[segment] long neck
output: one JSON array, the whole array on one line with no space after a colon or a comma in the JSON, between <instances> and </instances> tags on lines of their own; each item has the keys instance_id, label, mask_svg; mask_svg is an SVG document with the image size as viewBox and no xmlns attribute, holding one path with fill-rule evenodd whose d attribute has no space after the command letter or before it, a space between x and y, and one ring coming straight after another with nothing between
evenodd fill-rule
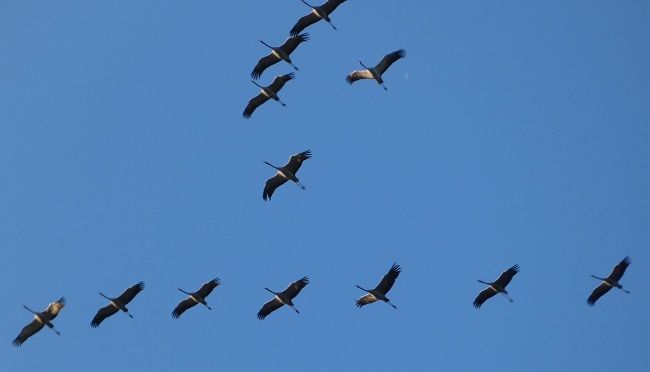
<instances>
[{"instance_id":1,"label":"long neck","mask_svg":"<svg viewBox=\"0 0 650 372\"><path fill-rule=\"evenodd\" d=\"M277 170L279 170L279 168L265 161L264 162L264 163L272 167Z\"/></svg>"},{"instance_id":2,"label":"long neck","mask_svg":"<svg viewBox=\"0 0 650 372\"><path fill-rule=\"evenodd\" d=\"M366 69L370 69L368 67L364 65L360 60L359 62L363 68L364 67Z\"/></svg>"},{"instance_id":3,"label":"long neck","mask_svg":"<svg viewBox=\"0 0 650 372\"><path fill-rule=\"evenodd\" d=\"M481 280L476 280L479 282L487 285L491 285L492 283L485 282Z\"/></svg>"},{"instance_id":4,"label":"long neck","mask_svg":"<svg viewBox=\"0 0 650 372\"><path fill-rule=\"evenodd\" d=\"M261 86L256 82L252 80L251 81L251 82L260 88L263 89L263 87Z\"/></svg>"},{"instance_id":5,"label":"long neck","mask_svg":"<svg viewBox=\"0 0 650 372\"><path fill-rule=\"evenodd\" d=\"M191 293L189 293L179 288L177 288L178 290L186 294L191 295Z\"/></svg>"},{"instance_id":6,"label":"long neck","mask_svg":"<svg viewBox=\"0 0 650 372\"><path fill-rule=\"evenodd\" d=\"M279 294L273 291L268 288L263 288L266 290L274 294L274 295L278 295Z\"/></svg>"},{"instance_id":7,"label":"long neck","mask_svg":"<svg viewBox=\"0 0 650 372\"><path fill-rule=\"evenodd\" d=\"M306 1L302 0L301 0L302 2L313 9L314 7L307 3Z\"/></svg>"},{"instance_id":8,"label":"long neck","mask_svg":"<svg viewBox=\"0 0 650 372\"><path fill-rule=\"evenodd\" d=\"M262 44L272 49L274 48L272 47L263 41L261 40L259 40Z\"/></svg>"},{"instance_id":9,"label":"long neck","mask_svg":"<svg viewBox=\"0 0 650 372\"><path fill-rule=\"evenodd\" d=\"M38 313L32 310L25 305L22 306L29 311L34 314L38 314Z\"/></svg>"},{"instance_id":10,"label":"long neck","mask_svg":"<svg viewBox=\"0 0 650 372\"><path fill-rule=\"evenodd\" d=\"M606 279L605 278L601 278L593 275L591 275L592 277L597 279L605 281Z\"/></svg>"},{"instance_id":11,"label":"long neck","mask_svg":"<svg viewBox=\"0 0 650 372\"><path fill-rule=\"evenodd\" d=\"M371 292L368 290L363 288L358 285L355 285L356 287L366 292Z\"/></svg>"},{"instance_id":12,"label":"long neck","mask_svg":"<svg viewBox=\"0 0 650 372\"><path fill-rule=\"evenodd\" d=\"M111 301L113 300L102 293L100 292L99 294L103 297Z\"/></svg>"}]
</instances>

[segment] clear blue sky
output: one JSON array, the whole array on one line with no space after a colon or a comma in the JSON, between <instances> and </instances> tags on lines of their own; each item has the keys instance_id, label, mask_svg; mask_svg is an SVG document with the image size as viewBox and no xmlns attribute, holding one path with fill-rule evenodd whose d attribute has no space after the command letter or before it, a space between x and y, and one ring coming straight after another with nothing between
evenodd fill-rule
<instances>
[{"instance_id":1,"label":"clear blue sky","mask_svg":"<svg viewBox=\"0 0 650 372\"><path fill-rule=\"evenodd\" d=\"M589 370L644 370L650 362L650 246L650 2L626 1L347 1L331 15L338 32L323 22L307 28L312 40L299 46L292 56L300 70L280 93L286 108L270 100L246 120L240 116L249 99L260 92L248 78L258 59L270 52L258 40L279 46L308 7L296 1L0 1L0 285L2 295L0 370L40 370L54 366L61 371L111 371L117 362L124 370L284 370L307 371L360 370ZM263 182L275 172L261 161L283 165L291 154L310 149L314 154L297 173L307 191L288 183L276 191L271 202L262 201ZM17 349L10 342L33 317L21 305L41 310L63 295L69 301L55 322L62 336L45 329ZM89 324L97 310L108 303L97 292L115 296L142 279L147 287L129 306L133 319L118 313L93 330ZM305 275L312 281L294 301L301 315L283 307L261 322L254 315L271 296L263 287L279 290ZM343 78L362 62L373 66L385 54L402 48L408 53L385 73L387 92L370 80L348 85ZM364 293L353 285L373 287L395 261L404 269L389 295L397 310L381 302L357 309L353 301ZM476 279L491 281L516 262L522 267L508 288L514 304L496 296L477 311L471 303L483 286ZM605 276L627 254L633 261L622 281L631 294L613 289L591 309L584 301L599 282L588 275ZM223 282L208 299L214 310L195 307L176 320L169 315L184 295L175 289L193 290L218 275ZM258 82L267 86L274 76L294 71L284 62L267 69Z\"/></svg>"}]
</instances>

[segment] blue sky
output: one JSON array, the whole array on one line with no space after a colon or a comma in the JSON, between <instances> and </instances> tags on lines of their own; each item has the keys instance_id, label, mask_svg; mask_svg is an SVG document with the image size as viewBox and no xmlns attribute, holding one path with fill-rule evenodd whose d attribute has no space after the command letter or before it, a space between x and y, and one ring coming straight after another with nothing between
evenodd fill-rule
<instances>
[{"instance_id":1,"label":"blue sky","mask_svg":"<svg viewBox=\"0 0 650 372\"><path fill-rule=\"evenodd\" d=\"M650 249L650 127L650 4L642 1L442 2L347 1L331 15L338 32L321 22L307 28L312 40L299 46L291 57L300 70L279 94L286 107L269 100L246 121L240 116L249 99L260 92L248 78L258 59L270 51L257 40L279 46L308 7L297 1L120 1L0 2L0 175L0 283L3 293L0 369L10 371L56 368L68 371L110 371L116 362L128 370L218 369L255 371L264 368L301 371L362 370L501 370L513 366L530 371L569 370L641 370L649 364ZM290 155L309 149L314 154L297 173L306 190L285 183L268 203L261 200L264 181L275 173L261 161L283 165ZM63 295L69 301L55 322L62 336L45 329L17 349L10 342L32 318L22 305L41 310ZM115 296L143 279L147 288L128 306L135 319L118 313L93 330L88 323L106 302L97 292ZM312 281L294 301L301 315L283 307L261 322L254 315L271 296L263 287L278 291L305 275ZM353 286L373 287L395 261L404 269L389 295L397 310L381 302L357 309L353 301L364 293ZM387 92L370 80L346 84L346 74L403 47L408 53L384 74ZM633 260L621 283L632 293L612 290L591 309L584 301L599 282L588 275L606 276L626 254ZM508 288L514 304L496 296L477 311L471 303L484 286L475 280L491 281L516 262L522 267ZM197 306L176 320L169 315L184 295L175 289L193 290L216 276L223 282L208 299L213 311ZM293 69L284 62L268 68L259 81L263 86Z\"/></svg>"}]
</instances>

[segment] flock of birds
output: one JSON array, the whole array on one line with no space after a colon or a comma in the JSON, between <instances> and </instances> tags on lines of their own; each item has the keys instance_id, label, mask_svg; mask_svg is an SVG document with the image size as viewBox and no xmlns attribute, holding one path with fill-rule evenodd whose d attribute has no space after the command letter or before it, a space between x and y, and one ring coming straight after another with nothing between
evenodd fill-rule
<instances>
[{"instance_id":1,"label":"flock of birds","mask_svg":"<svg viewBox=\"0 0 650 372\"><path fill-rule=\"evenodd\" d=\"M57 301L49 304L43 312L35 312L23 304L23 307L34 314L34 319L26 326L22 330L12 343L16 347L20 346L30 337L46 326L60 335L59 331L55 329L51 321L55 319L67 302L63 296ZM115 298L110 298L102 293L98 293L109 300L109 304L99 310L90 323L91 327L96 328L107 318L121 311L133 318L126 306L145 288L145 283L141 281L135 285L126 289L121 295ZM275 292L268 288L263 288L275 296L264 304L257 314L257 318L262 320L276 310L285 305L290 306L296 313L300 313L293 304L293 300L310 281L306 276L290 284L283 292ZM360 308L366 305L379 301L385 302L394 308L398 308L386 297L402 270L395 262L374 289L366 289L358 285L356 287L368 293L356 300L356 305ZM509 301L513 302L505 288L521 269L517 264L504 271L494 282L477 281L488 286L478 294L473 303L474 308L479 308L490 298L501 292ZM588 306L594 306L596 301L614 287L618 288L628 293L619 282L631 262L630 257L626 257L616 265L608 277L602 278L592 275L596 279L603 280L601 284L593 290L587 301ZM187 299L181 300L171 314L176 320L186 311L199 303L212 310L205 300L220 283L219 277L205 283L195 292L190 293L178 288L178 290L188 295Z\"/></svg>"},{"instance_id":2,"label":"flock of birds","mask_svg":"<svg viewBox=\"0 0 650 372\"><path fill-rule=\"evenodd\" d=\"M283 106L287 105L279 99L278 93L287 82L295 78L295 73L276 76L271 84L267 86L261 86L255 80L260 78L263 72L269 67L281 61L285 61L297 71L300 70L293 63L290 56L301 43L309 41L310 37L309 33L301 33L304 29L320 20L324 20L336 30L329 16L334 10L346 0L329 0L319 6L313 6L304 1L300 0L313 10L307 15L300 18L290 31L290 35L283 44L277 47L272 46L261 40L259 42L272 50L269 54L259 59L251 74L253 84L257 85L262 90L259 94L251 99L245 108L242 115L246 119L250 118L256 109L270 99L278 102ZM401 49L384 56L380 62L374 67L368 67L359 61L365 70L355 70L346 77L346 81L350 84L361 79L373 79L386 90L382 77L383 73L396 61L406 56L405 50Z\"/></svg>"},{"instance_id":3,"label":"flock of birds","mask_svg":"<svg viewBox=\"0 0 650 372\"><path fill-rule=\"evenodd\" d=\"M280 47L273 47L260 40L261 43L271 49L271 53L260 59L251 74L252 82L260 88L261 92L250 100L243 113L243 118L250 118L255 109L271 98L286 106L279 98L278 93L284 85L295 77L294 72L275 77L271 84L265 87L259 85L254 80L259 79L267 68L281 61L285 61L298 71L290 57L291 53L302 43L310 40L309 33L300 33L307 27L321 20L325 21L336 30L329 17L332 12L346 0L329 0L320 6L313 6L301 0L313 10L307 15L300 18L290 31L290 36ZM277 167L266 161L264 163L276 169L277 173L266 181L263 193L263 200L270 200L275 190L290 180L304 190L296 174L304 161L311 158L312 152L308 150L291 156L289 160L283 167ZM64 297L52 303L42 312L35 312L23 304L24 308L34 314L34 320L23 328L12 344L17 347L46 326L58 334L52 323L67 303ZM126 307L146 286L142 281L126 289L119 297L112 298L100 293L110 303L98 311L90 323L91 327L96 328L107 318L121 311L133 318ZM264 287L275 296L264 304L256 315L261 320L286 304L299 314L292 301L310 282L306 276L290 284L283 292L276 292ZM395 262L374 289L365 289L357 285L365 294L355 301L359 308L378 301L382 301L397 309L386 296L393 286L401 271L400 267ZM349 84L361 79L373 79L387 91L381 76L396 61L405 57L405 51L401 49L386 55L375 67L368 67L359 61L365 70L355 70L345 78ZM478 281L488 286L475 297L473 306L478 309L490 298L500 293L513 303L505 288L521 269L517 264L504 271L494 282ZM184 312L200 303L211 310L206 299L221 282L218 277L205 283L195 292L187 292L179 288L177 289L189 296L182 300L170 314L177 320ZM593 277L602 281L593 291L586 301L589 306L595 305L596 301L614 287L618 288L628 293L619 282L631 261L629 257L625 257L606 278Z\"/></svg>"}]
</instances>

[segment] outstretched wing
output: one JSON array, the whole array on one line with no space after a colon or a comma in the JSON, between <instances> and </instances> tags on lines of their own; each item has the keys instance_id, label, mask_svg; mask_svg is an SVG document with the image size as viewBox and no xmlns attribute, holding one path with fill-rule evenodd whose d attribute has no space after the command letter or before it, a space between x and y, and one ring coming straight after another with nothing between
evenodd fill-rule
<instances>
[{"instance_id":1,"label":"outstretched wing","mask_svg":"<svg viewBox=\"0 0 650 372\"><path fill-rule=\"evenodd\" d=\"M375 289L381 293L386 294L392 287L396 279L399 275L401 271L400 266L394 263L389 271L384 276L380 282Z\"/></svg>"},{"instance_id":2,"label":"outstretched wing","mask_svg":"<svg viewBox=\"0 0 650 372\"><path fill-rule=\"evenodd\" d=\"M113 315L118 312L118 308L110 304L99 310L93 319L90 324L92 328L97 328L101 323L104 319Z\"/></svg>"},{"instance_id":3,"label":"outstretched wing","mask_svg":"<svg viewBox=\"0 0 650 372\"><path fill-rule=\"evenodd\" d=\"M365 79L373 79L373 77L369 70L355 70L346 77L346 81L350 84L358 80Z\"/></svg>"},{"instance_id":4,"label":"outstretched wing","mask_svg":"<svg viewBox=\"0 0 650 372\"><path fill-rule=\"evenodd\" d=\"M267 87L269 89L277 94L278 91L283 87L286 82L295 78L295 74L294 73L290 73L284 75L276 76L272 83Z\"/></svg>"},{"instance_id":5,"label":"outstretched wing","mask_svg":"<svg viewBox=\"0 0 650 372\"><path fill-rule=\"evenodd\" d=\"M490 287L487 287L487 288L480 292L476 298L473 303L474 308L480 308L483 303L490 298L496 295L498 293Z\"/></svg>"},{"instance_id":6,"label":"outstretched wing","mask_svg":"<svg viewBox=\"0 0 650 372\"><path fill-rule=\"evenodd\" d=\"M323 4L319 7L328 15L329 15L341 4L347 0L328 0Z\"/></svg>"},{"instance_id":7,"label":"outstretched wing","mask_svg":"<svg viewBox=\"0 0 650 372\"><path fill-rule=\"evenodd\" d=\"M181 301L173 311L172 313L172 317L175 318L179 318L181 314L191 307L196 306L197 302L188 297L187 299Z\"/></svg>"},{"instance_id":8,"label":"outstretched wing","mask_svg":"<svg viewBox=\"0 0 650 372\"><path fill-rule=\"evenodd\" d=\"M216 278L212 280L203 284L201 288L196 292L198 296L199 296L205 299L213 290L215 288L219 285L220 285L220 278Z\"/></svg>"},{"instance_id":9,"label":"outstretched wing","mask_svg":"<svg viewBox=\"0 0 650 372\"><path fill-rule=\"evenodd\" d=\"M143 290L145 285L143 281L142 281L137 284L125 290L116 300L124 305L128 304L129 302L133 300L136 295Z\"/></svg>"},{"instance_id":10,"label":"outstretched wing","mask_svg":"<svg viewBox=\"0 0 650 372\"><path fill-rule=\"evenodd\" d=\"M378 299L373 295L369 293L365 295L356 300L356 303L357 307L361 308L362 306L376 302Z\"/></svg>"},{"instance_id":11,"label":"outstretched wing","mask_svg":"<svg viewBox=\"0 0 650 372\"><path fill-rule=\"evenodd\" d=\"M399 50L389 54L385 55L380 62L376 67L376 70L380 73L378 74L383 74L394 62L400 59L405 57L406 53L404 49Z\"/></svg>"},{"instance_id":12,"label":"outstretched wing","mask_svg":"<svg viewBox=\"0 0 650 372\"><path fill-rule=\"evenodd\" d=\"M261 320L265 319L266 315L267 316L274 311L283 306L282 302L276 296L272 299L264 304L263 306L257 314L257 318Z\"/></svg>"},{"instance_id":13,"label":"outstretched wing","mask_svg":"<svg viewBox=\"0 0 650 372\"><path fill-rule=\"evenodd\" d=\"M631 261L630 257L626 256L620 263L615 266L612 272L608 277L618 282L622 277L625 272L626 268L630 265Z\"/></svg>"},{"instance_id":14,"label":"outstretched wing","mask_svg":"<svg viewBox=\"0 0 650 372\"><path fill-rule=\"evenodd\" d=\"M310 12L309 14L300 18L290 31L290 36L298 36L299 33L307 27L319 21L320 17L316 14L314 12Z\"/></svg>"},{"instance_id":15,"label":"outstretched wing","mask_svg":"<svg viewBox=\"0 0 650 372\"><path fill-rule=\"evenodd\" d=\"M597 300L609 291L612 287L603 282L597 287L593 290L591 294L587 300L587 304L590 306L594 306Z\"/></svg>"},{"instance_id":16,"label":"outstretched wing","mask_svg":"<svg viewBox=\"0 0 650 372\"><path fill-rule=\"evenodd\" d=\"M283 296L291 300L292 299L296 297L305 286L309 283L309 279L307 277L303 277L303 278L297 281L292 283L282 292Z\"/></svg>"},{"instance_id":17,"label":"outstretched wing","mask_svg":"<svg viewBox=\"0 0 650 372\"><path fill-rule=\"evenodd\" d=\"M280 49L284 51L287 55L291 54L297 47L300 43L304 42L309 41L309 33L305 33L287 38L284 44L280 46Z\"/></svg>"},{"instance_id":18,"label":"outstretched wing","mask_svg":"<svg viewBox=\"0 0 650 372\"><path fill-rule=\"evenodd\" d=\"M515 265L503 272L501 274L497 280L493 283L503 288L505 288L510 282L514 276L518 273L520 269L519 265L515 264Z\"/></svg>"},{"instance_id":19,"label":"outstretched wing","mask_svg":"<svg viewBox=\"0 0 650 372\"><path fill-rule=\"evenodd\" d=\"M287 179L278 173L274 177L267 179L264 189L263 194L263 198L266 202L267 198L270 201L275 189L287 182Z\"/></svg>"},{"instance_id":20,"label":"outstretched wing","mask_svg":"<svg viewBox=\"0 0 650 372\"><path fill-rule=\"evenodd\" d=\"M254 79L258 79L264 71L267 68L279 62L281 59L276 56L272 53L264 57L260 58L257 64L252 71L251 76Z\"/></svg>"},{"instance_id":21,"label":"outstretched wing","mask_svg":"<svg viewBox=\"0 0 650 372\"><path fill-rule=\"evenodd\" d=\"M303 161L311 158L311 153L310 149L305 151L298 154L291 155L289 160L288 162L284 167L295 175L299 169L302 164Z\"/></svg>"},{"instance_id":22,"label":"outstretched wing","mask_svg":"<svg viewBox=\"0 0 650 372\"><path fill-rule=\"evenodd\" d=\"M11 343L16 347L18 347L30 337L39 331L44 327L44 324L35 319L24 327L20 333Z\"/></svg>"},{"instance_id":23,"label":"outstretched wing","mask_svg":"<svg viewBox=\"0 0 650 372\"><path fill-rule=\"evenodd\" d=\"M51 320L55 319L58 314L63 307L65 306L66 302L65 298L63 297L62 297L57 301L49 304L44 313L46 313L49 318L49 320Z\"/></svg>"},{"instance_id":24,"label":"outstretched wing","mask_svg":"<svg viewBox=\"0 0 650 372\"><path fill-rule=\"evenodd\" d=\"M242 115L243 117L247 119L251 117L253 112L255 111L255 109L264 103L270 98L264 94L260 92L259 94L251 99L247 105Z\"/></svg>"}]
</instances>

